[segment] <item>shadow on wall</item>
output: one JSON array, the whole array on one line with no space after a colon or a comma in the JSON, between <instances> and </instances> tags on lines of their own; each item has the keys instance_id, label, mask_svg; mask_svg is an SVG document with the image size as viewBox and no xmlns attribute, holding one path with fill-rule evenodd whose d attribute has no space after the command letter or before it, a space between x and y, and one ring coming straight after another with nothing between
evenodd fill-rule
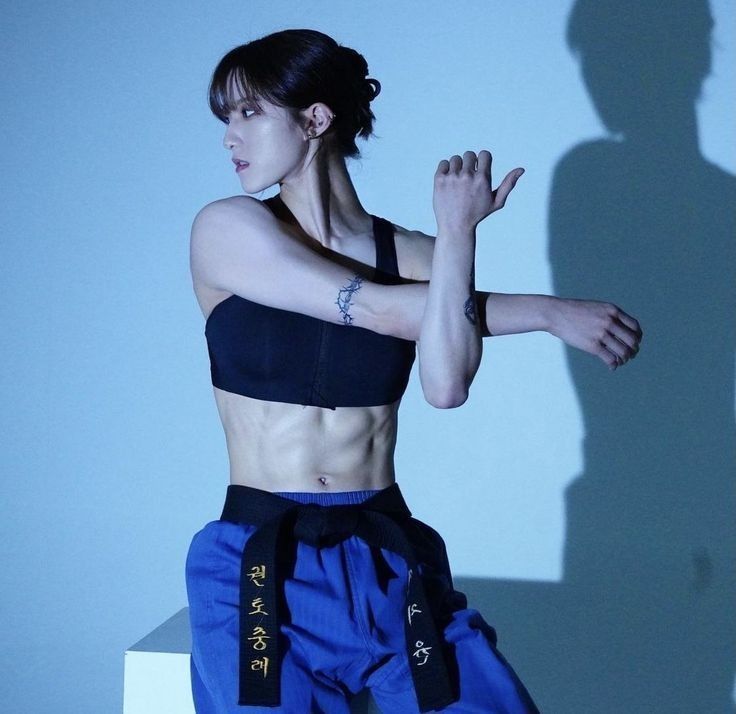
<instances>
[{"instance_id":1,"label":"shadow on wall","mask_svg":"<svg viewBox=\"0 0 736 714\"><path fill-rule=\"evenodd\" d=\"M566 492L567 525L563 580L559 585L460 578L455 585L498 631L498 643L545 714L723 714L736 712L732 694L736 664L736 426L734 418L734 356L736 325L736 178L704 159L700 152L695 105L710 67L712 21L707 0L576 0L569 17L567 41L580 60L584 84L609 136L573 147L556 165L549 207L549 253L556 295L607 300L637 317L644 332L641 351L634 361L611 374L588 354L567 347L566 356L585 422L584 468Z\"/></svg>"},{"instance_id":2,"label":"shadow on wall","mask_svg":"<svg viewBox=\"0 0 736 714\"><path fill-rule=\"evenodd\" d=\"M567 41L580 60L584 84L609 136L575 146L557 163L549 206L549 254L556 295L589 297L613 302L640 320L644 333L640 355L622 369L610 374L588 355L567 347L566 355L585 423L584 468L566 492L567 526L563 576L557 608L527 611L531 650L541 634L556 657L533 664L535 688L545 712L733 713L732 691L736 661L736 551L734 377L736 302L736 180L700 154L695 104L710 68L712 21L707 0L577 0L569 17Z\"/></svg>"},{"instance_id":3,"label":"shadow on wall","mask_svg":"<svg viewBox=\"0 0 736 714\"><path fill-rule=\"evenodd\" d=\"M608 300L638 318L644 332L641 351L634 361L612 374L588 354L567 347L566 356L585 422L584 468L566 492L567 525L563 582L550 584L458 578L455 585L498 631L498 643L545 714L732 714L736 645L736 426L734 422L734 355L736 324L736 179L700 155L695 105L710 67L712 21L707 0L576 0L569 17L567 41L580 60L584 83L609 136L575 146L556 166L549 206L549 253L556 295Z\"/></svg>"}]
</instances>

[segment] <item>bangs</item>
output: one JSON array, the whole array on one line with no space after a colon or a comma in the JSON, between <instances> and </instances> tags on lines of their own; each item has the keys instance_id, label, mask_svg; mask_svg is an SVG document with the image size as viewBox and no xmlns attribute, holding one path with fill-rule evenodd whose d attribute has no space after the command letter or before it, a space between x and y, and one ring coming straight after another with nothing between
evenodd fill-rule
<instances>
[{"instance_id":1,"label":"bangs","mask_svg":"<svg viewBox=\"0 0 736 714\"><path fill-rule=\"evenodd\" d=\"M223 61L217 68L214 74L210 85L208 98L211 111L219 120L224 120L230 112L234 111L240 103L245 102L251 107L263 111L259 100L265 95L254 84L244 67L239 63Z\"/></svg>"}]
</instances>

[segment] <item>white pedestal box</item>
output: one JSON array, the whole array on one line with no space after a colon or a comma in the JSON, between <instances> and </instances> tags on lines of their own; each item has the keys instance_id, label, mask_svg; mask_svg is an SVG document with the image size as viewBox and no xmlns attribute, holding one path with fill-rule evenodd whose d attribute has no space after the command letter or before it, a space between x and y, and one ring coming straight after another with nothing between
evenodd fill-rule
<instances>
[{"instance_id":1,"label":"white pedestal box","mask_svg":"<svg viewBox=\"0 0 736 714\"><path fill-rule=\"evenodd\" d=\"M195 714L191 693L190 664L191 641L187 607L185 607L135 644L125 651L124 680L124 697L123 714Z\"/></svg>"},{"instance_id":2,"label":"white pedestal box","mask_svg":"<svg viewBox=\"0 0 736 714\"><path fill-rule=\"evenodd\" d=\"M161 625L125 651L123 714L195 714L191 692L190 665L191 639L188 612L188 607L184 607ZM364 690L351 701L350 714L379 714L368 691Z\"/></svg>"}]
</instances>

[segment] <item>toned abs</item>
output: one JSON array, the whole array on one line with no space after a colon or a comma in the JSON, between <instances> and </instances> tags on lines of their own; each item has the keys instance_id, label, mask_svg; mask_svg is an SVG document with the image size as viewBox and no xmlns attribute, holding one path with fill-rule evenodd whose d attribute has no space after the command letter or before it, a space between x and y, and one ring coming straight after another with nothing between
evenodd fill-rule
<instances>
[{"instance_id":1,"label":"toned abs","mask_svg":"<svg viewBox=\"0 0 736 714\"><path fill-rule=\"evenodd\" d=\"M333 409L257 399L212 387L225 434L230 466L230 482L270 491L334 492L385 488L395 482L393 459L396 442L400 399L393 403L377 406L339 407ZM195 282L194 291L206 319L217 304L231 294ZM356 236L351 256L342 256L368 268L375 250L372 235ZM397 248L408 237L405 230L396 225Z\"/></svg>"},{"instance_id":2,"label":"toned abs","mask_svg":"<svg viewBox=\"0 0 736 714\"><path fill-rule=\"evenodd\" d=\"M362 407L339 407L334 410L305 405L265 401L227 392L213 387L216 402L225 433L230 465L230 482L272 491L340 491L382 489L395 482L393 456L396 443L399 401L389 405Z\"/></svg>"}]
</instances>

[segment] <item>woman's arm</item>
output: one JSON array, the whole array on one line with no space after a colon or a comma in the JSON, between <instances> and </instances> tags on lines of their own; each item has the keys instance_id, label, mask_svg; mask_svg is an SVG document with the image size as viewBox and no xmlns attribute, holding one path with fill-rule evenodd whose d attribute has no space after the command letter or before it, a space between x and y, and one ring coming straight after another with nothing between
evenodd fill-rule
<instances>
[{"instance_id":1,"label":"woman's arm","mask_svg":"<svg viewBox=\"0 0 736 714\"><path fill-rule=\"evenodd\" d=\"M554 309L554 297L542 294L510 294L482 291L475 291L482 320L483 336L496 336L525 333L535 331L549 331L550 316Z\"/></svg>"},{"instance_id":2,"label":"woman's arm","mask_svg":"<svg viewBox=\"0 0 736 714\"><path fill-rule=\"evenodd\" d=\"M465 402L482 357L482 341L475 294L475 255L476 239L474 226L461 222L449 223L439 226L433 261L433 277L429 283L419 331L418 350L420 383L428 402L439 408L454 408ZM441 395L439 401L429 395Z\"/></svg>"},{"instance_id":3,"label":"woman's arm","mask_svg":"<svg viewBox=\"0 0 736 714\"><path fill-rule=\"evenodd\" d=\"M362 279L351 271L308 248L283 229L270 210L255 198L240 196L210 203L197 214L192 227L190 246L190 264L193 280L203 285L236 294L259 303L312 316L330 322L364 327L380 333L414 341L418 340L428 292L429 282L414 282L398 285L385 285ZM532 297L479 292L478 297L486 296L487 327L494 334L510 334L512 330L527 331L526 325L537 324L535 301L525 301L523 306L512 299ZM561 322L561 340L570 331L572 311L565 310L566 319ZM431 403L441 401L444 395L431 393L431 386L425 394ZM426 357L425 344L418 347Z\"/></svg>"},{"instance_id":4,"label":"woman's arm","mask_svg":"<svg viewBox=\"0 0 736 714\"><path fill-rule=\"evenodd\" d=\"M432 276L422 317L419 341L420 356L419 373L425 397L437 407L458 407L467 400L469 389L479 366L482 353L481 327L478 317L477 297L475 291L475 266L476 226L488 216L503 207L508 195L523 172L520 167L509 173L496 190L492 190L491 153L482 149L478 155L471 151L440 161L434 177L433 207L437 221L438 231L432 258ZM429 388L433 394L444 395L438 404L427 395Z\"/></svg>"},{"instance_id":5,"label":"woman's arm","mask_svg":"<svg viewBox=\"0 0 736 714\"><path fill-rule=\"evenodd\" d=\"M232 293L261 304L304 314L333 323L367 328L377 333L418 340L428 289L426 284L398 285L377 284L350 269L319 254L306 246L281 226L270 210L257 199L239 196L207 204L196 216L192 227L190 243L190 264L193 281L197 284ZM444 406L447 392L440 378L423 385L424 397L433 405ZM430 349L436 349L430 339L427 345L419 345L420 359L425 359ZM427 358L432 365L441 365L439 361ZM442 378L449 373L441 370Z\"/></svg>"},{"instance_id":6,"label":"woman's arm","mask_svg":"<svg viewBox=\"0 0 736 714\"><path fill-rule=\"evenodd\" d=\"M615 304L603 301L560 297L542 294L509 294L476 290L478 312L483 337L524 333L534 331L545 331L571 346L596 356L613 371L638 353L643 335L639 322ZM400 229L404 238L396 244L399 249L401 273L424 284L430 279L436 238L420 231Z\"/></svg>"},{"instance_id":7,"label":"woman's arm","mask_svg":"<svg viewBox=\"0 0 736 714\"><path fill-rule=\"evenodd\" d=\"M333 323L360 326L382 334L393 334L401 327L394 318L396 293L388 288L396 287L377 284L309 248L284 229L269 208L256 199L248 196L238 196L209 203L195 217L190 236L190 266L193 282L210 288L229 292L267 306L301 313Z\"/></svg>"}]
</instances>

